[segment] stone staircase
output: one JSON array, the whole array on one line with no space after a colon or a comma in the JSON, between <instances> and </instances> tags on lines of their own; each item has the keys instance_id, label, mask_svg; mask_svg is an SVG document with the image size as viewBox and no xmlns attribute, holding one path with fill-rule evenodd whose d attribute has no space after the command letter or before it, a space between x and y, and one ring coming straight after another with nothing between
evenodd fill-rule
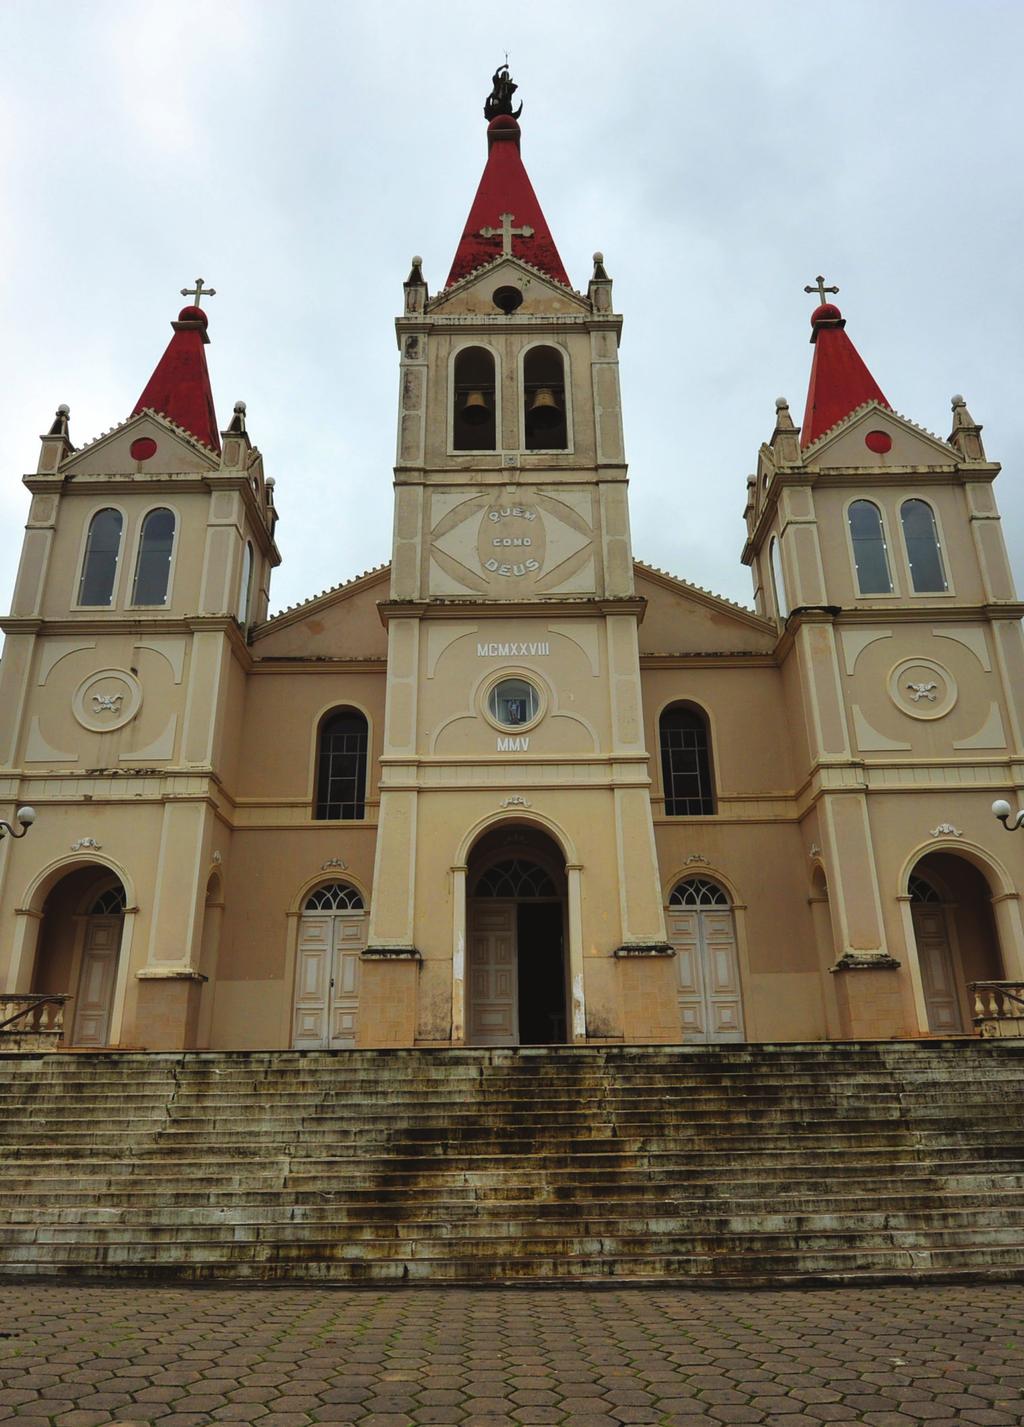
<instances>
[{"instance_id":1,"label":"stone staircase","mask_svg":"<svg viewBox=\"0 0 1024 1427\"><path fill-rule=\"evenodd\" d=\"M0 1056L0 1274L162 1279L345 1282L674 1281L753 1284L922 1277L1024 1278L1024 1040L514 1050L49 1054Z\"/></svg>"}]
</instances>

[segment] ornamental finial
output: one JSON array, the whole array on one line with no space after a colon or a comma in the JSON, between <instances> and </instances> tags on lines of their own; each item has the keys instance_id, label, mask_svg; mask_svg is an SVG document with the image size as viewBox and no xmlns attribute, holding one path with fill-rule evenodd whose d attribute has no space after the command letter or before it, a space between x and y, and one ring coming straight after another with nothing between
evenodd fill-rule
<instances>
[{"instance_id":1,"label":"ornamental finial","mask_svg":"<svg viewBox=\"0 0 1024 1427\"><path fill-rule=\"evenodd\" d=\"M485 101L484 116L489 122L500 115L508 115L517 120L523 109L522 102L517 109L513 110L512 103L513 96L518 87L511 77L507 61L497 69L492 79L492 91Z\"/></svg>"}]
</instances>

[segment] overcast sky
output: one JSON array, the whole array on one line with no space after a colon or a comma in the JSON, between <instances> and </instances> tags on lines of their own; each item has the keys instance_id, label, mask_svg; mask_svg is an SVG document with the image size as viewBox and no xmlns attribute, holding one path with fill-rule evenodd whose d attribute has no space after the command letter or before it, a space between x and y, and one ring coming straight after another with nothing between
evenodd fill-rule
<instances>
[{"instance_id":1,"label":"overcast sky","mask_svg":"<svg viewBox=\"0 0 1024 1427\"><path fill-rule=\"evenodd\" d=\"M635 555L748 604L750 574L739 562L745 481L783 393L801 420L811 357L805 284L820 272L838 285L848 331L894 408L945 438L951 393L962 391L1004 473L996 489L1019 579L1024 566L1024 471L1022 195L1024 5L984 0L723 1L518 0L516 4L323 0L0 0L0 44L7 60L0 98L0 282L6 331L0 354L0 609L8 607L29 497L20 483L59 402L70 404L72 440L80 447L129 414L167 341L183 287L201 273L213 287L208 355L221 425L238 397L248 401L249 429L276 481L283 563L274 576L271 607L278 610L389 558L398 369L393 327L411 254L420 252L432 292L443 283L486 157L482 102L506 49L524 102L522 154L573 284L585 290L594 249L603 249L625 326L621 355Z\"/></svg>"}]
</instances>

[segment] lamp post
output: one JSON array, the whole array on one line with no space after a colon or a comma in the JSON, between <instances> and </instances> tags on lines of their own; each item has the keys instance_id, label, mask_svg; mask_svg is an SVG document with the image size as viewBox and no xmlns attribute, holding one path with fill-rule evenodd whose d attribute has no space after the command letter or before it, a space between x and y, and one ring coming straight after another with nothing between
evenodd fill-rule
<instances>
[{"instance_id":1,"label":"lamp post","mask_svg":"<svg viewBox=\"0 0 1024 1427\"><path fill-rule=\"evenodd\" d=\"M1024 809L1019 810L1016 814L1012 814L1011 805L1005 800L1001 799L995 801L992 805L992 811L994 815L1003 825L1008 832L1024 827Z\"/></svg>"},{"instance_id":2,"label":"lamp post","mask_svg":"<svg viewBox=\"0 0 1024 1427\"><path fill-rule=\"evenodd\" d=\"M17 830L10 822L4 819L0 819L0 839L7 834L16 839L24 836L36 819L36 812L31 806L23 806L17 810L15 817L21 830Z\"/></svg>"}]
</instances>

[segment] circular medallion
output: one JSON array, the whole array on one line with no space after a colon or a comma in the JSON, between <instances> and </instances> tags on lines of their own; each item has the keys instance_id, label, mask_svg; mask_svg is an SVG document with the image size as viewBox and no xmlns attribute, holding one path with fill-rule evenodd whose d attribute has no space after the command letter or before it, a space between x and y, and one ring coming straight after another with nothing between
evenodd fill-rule
<instances>
[{"instance_id":1,"label":"circular medallion","mask_svg":"<svg viewBox=\"0 0 1024 1427\"><path fill-rule=\"evenodd\" d=\"M928 720L941 718L953 708L959 695L954 678L944 667L929 659L913 658L903 660L892 669L888 681L888 692L894 704L903 712L914 718Z\"/></svg>"},{"instance_id":2,"label":"circular medallion","mask_svg":"<svg viewBox=\"0 0 1024 1427\"><path fill-rule=\"evenodd\" d=\"M131 443L130 452L131 458L139 462L149 459L156 453L157 447L156 441L149 437L140 437Z\"/></svg>"},{"instance_id":3,"label":"circular medallion","mask_svg":"<svg viewBox=\"0 0 1024 1427\"><path fill-rule=\"evenodd\" d=\"M887 432L880 430L872 430L867 433L864 440L866 447L871 451L877 454L887 454L892 448L893 442L891 437Z\"/></svg>"},{"instance_id":4,"label":"circular medallion","mask_svg":"<svg viewBox=\"0 0 1024 1427\"><path fill-rule=\"evenodd\" d=\"M72 711L77 721L86 729L96 732L107 732L121 728L137 715L142 703L142 690L138 680L130 672L118 669L105 669L88 676L78 687L72 698Z\"/></svg>"}]
</instances>

